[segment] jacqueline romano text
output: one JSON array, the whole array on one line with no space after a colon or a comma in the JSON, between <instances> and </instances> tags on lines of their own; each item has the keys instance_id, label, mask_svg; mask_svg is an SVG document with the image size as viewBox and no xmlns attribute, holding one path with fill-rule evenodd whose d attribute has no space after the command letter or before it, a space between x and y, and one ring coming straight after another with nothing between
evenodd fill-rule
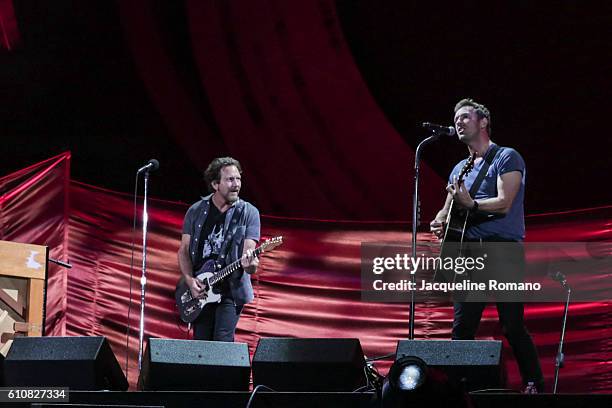
<instances>
[{"instance_id":1,"label":"jacqueline romano text","mask_svg":"<svg viewBox=\"0 0 612 408\"><path fill-rule=\"evenodd\" d=\"M537 282L499 282L496 280L489 280L488 283L480 282L473 282L468 280L457 282L429 282L425 280L420 280L420 285L416 282L405 279L395 282L385 282L381 280L377 280L373 281L373 289L377 291L440 291L444 292L463 291L537 291L541 290L541 284Z\"/></svg>"}]
</instances>

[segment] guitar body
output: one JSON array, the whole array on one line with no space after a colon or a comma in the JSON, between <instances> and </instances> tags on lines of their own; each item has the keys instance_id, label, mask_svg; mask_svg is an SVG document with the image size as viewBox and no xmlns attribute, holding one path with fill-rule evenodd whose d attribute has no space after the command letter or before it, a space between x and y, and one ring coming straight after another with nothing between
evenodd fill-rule
<instances>
[{"instance_id":1,"label":"guitar body","mask_svg":"<svg viewBox=\"0 0 612 408\"><path fill-rule=\"evenodd\" d=\"M462 248L464 239L464 235L470 221L470 211L463 209L458 209L453 199L450 205L448 214L445 223L445 229L440 250L440 258L444 260L449 257L454 258L461 256ZM442 268L438 268L435 272L433 280L438 281L454 282L455 278L455 274L453 270L446 270ZM473 169L474 165L475 155L473 154L467 161L461 171L458 178L458 183L461 184L465 176Z\"/></svg>"},{"instance_id":2,"label":"guitar body","mask_svg":"<svg viewBox=\"0 0 612 408\"><path fill-rule=\"evenodd\" d=\"M440 258L443 260L450 257L455 258L460 256L463 248L464 234L466 229L469 224L469 212L465 210L460 210L456 209L453 201L447 218L445 231L440 249ZM434 276L434 281L454 282L455 278L455 274L453 270L437 269Z\"/></svg>"},{"instance_id":3,"label":"guitar body","mask_svg":"<svg viewBox=\"0 0 612 408\"><path fill-rule=\"evenodd\" d=\"M219 287L219 282L226 278L241 268L240 259L234 262L220 270L216 270L215 263L213 260L209 260L193 275L203 284L205 291L201 297L194 298L183 276L177 284L175 294L175 301L181 320L186 323L191 323L196 320L205 306L211 303L219 303L221 300L221 295ZM269 239L253 251L253 256L258 256L265 251L269 251L282 244L282 236Z\"/></svg>"},{"instance_id":4,"label":"guitar body","mask_svg":"<svg viewBox=\"0 0 612 408\"><path fill-rule=\"evenodd\" d=\"M216 292L214 285L210 284L210 280L214 275L215 270L213 261L209 259L195 276L203 284L205 291L202 297L196 298L192 296L191 291L184 278L181 278L177 286L175 294L175 300L179 310L181 320L187 323L195 321L206 304L213 303L217 303L221 301L221 294Z\"/></svg>"},{"instance_id":5,"label":"guitar body","mask_svg":"<svg viewBox=\"0 0 612 408\"><path fill-rule=\"evenodd\" d=\"M464 235L466 228L469 224L469 218L470 216L469 211L465 210L456 209L453 202L451 205L451 210L447 219L446 224L445 222L446 227L442 246L447 243L454 242L463 242Z\"/></svg>"}]
</instances>

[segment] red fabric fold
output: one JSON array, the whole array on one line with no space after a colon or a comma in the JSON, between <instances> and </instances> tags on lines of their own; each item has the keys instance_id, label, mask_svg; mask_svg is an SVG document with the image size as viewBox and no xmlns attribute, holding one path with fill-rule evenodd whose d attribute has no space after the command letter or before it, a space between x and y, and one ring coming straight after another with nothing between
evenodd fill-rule
<instances>
[{"instance_id":1,"label":"red fabric fold","mask_svg":"<svg viewBox=\"0 0 612 408\"><path fill-rule=\"evenodd\" d=\"M49 257L66 261L70 252L68 246L68 210L69 206L68 187L70 179L70 153L64 153L0 178L0 240L49 246ZM45 331L47 335L66 335L66 317L68 270L50 262L48 269L46 315Z\"/></svg>"}]
</instances>

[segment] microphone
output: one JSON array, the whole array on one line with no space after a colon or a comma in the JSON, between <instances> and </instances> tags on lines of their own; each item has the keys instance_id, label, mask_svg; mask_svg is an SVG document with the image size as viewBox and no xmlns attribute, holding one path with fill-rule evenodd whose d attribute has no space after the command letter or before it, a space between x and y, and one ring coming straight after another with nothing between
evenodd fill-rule
<instances>
[{"instance_id":1,"label":"microphone","mask_svg":"<svg viewBox=\"0 0 612 408\"><path fill-rule=\"evenodd\" d=\"M155 159L150 159L147 164L139 169L138 169L137 173L140 173L144 171L154 171L158 169L159 167L159 161Z\"/></svg>"},{"instance_id":2,"label":"microphone","mask_svg":"<svg viewBox=\"0 0 612 408\"><path fill-rule=\"evenodd\" d=\"M427 122L423 122L421 126L439 135L455 136L456 132L453 126L444 126L431 123Z\"/></svg>"},{"instance_id":3,"label":"microphone","mask_svg":"<svg viewBox=\"0 0 612 408\"><path fill-rule=\"evenodd\" d=\"M561 285L565 287L567 284L566 275L559 271L555 271L557 272L553 272L549 273L549 277L553 280L558 282L562 284Z\"/></svg>"}]
</instances>

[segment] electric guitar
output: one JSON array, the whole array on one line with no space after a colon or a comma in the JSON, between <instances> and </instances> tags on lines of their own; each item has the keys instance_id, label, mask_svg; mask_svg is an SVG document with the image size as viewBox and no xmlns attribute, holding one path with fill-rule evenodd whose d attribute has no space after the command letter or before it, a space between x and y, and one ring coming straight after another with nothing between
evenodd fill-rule
<instances>
[{"instance_id":1,"label":"electric guitar","mask_svg":"<svg viewBox=\"0 0 612 408\"><path fill-rule=\"evenodd\" d=\"M240 258L234 262L219 270L218 271L214 260L208 260L204 264L193 276L201 282L206 290L201 297L193 297L191 291L183 276L179 281L176 288L175 297L176 304L182 321L186 323L191 323L197 318L206 304L221 301L221 295L216 285L241 267ZM253 251L253 256L258 256L264 252L270 251L282 244L282 236L278 236L267 240Z\"/></svg>"},{"instance_id":2,"label":"electric guitar","mask_svg":"<svg viewBox=\"0 0 612 408\"><path fill-rule=\"evenodd\" d=\"M469 224L470 214L470 210L457 208L453 197L450 204L448 213L445 222L445 228L440 251L440 258L443 260L448 257L455 257L460 256L461 245L463 241L465 232ZM465 176L471 172L474 167L474 162L477 155L474 153L469 157L461 170L457 181L459 186L463 183ZM454 281L454 272L439 268L435 271L434 280L444 280L448 282ZM453 279L449 279L452 272Z\"/></svg>"}]
</instances>

